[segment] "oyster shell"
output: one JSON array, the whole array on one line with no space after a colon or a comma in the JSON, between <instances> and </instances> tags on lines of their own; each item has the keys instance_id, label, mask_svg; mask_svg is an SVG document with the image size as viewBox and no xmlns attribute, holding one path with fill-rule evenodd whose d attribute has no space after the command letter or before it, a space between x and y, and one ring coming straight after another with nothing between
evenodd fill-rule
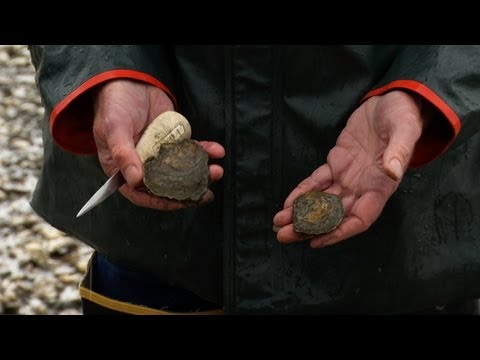
<instances>
[{"instance_id":1,"label":"oyster shell","mask_svg":"<svg viewBox=\"0 0 480 360\"><path fill-rule=\"evenodd\" d=\"M327 233L333 230L339 225L343 218L344 214L343 206L339 197L335 195L317 191L310 191L300 196L294 201L293 208L293 227L296 232L317 235Z\"/></svg>"},{"instance_id":2,"label":"oyster shell","mask_svg":"<svg viewBox=\"0 0 480 360\"><path fill-rule=\"evenodd\" d=\"M178 200L191 200L195 201L199 200L208 189L209 168L208 167L208 156L204 149L196 142L192 140L185 140L181 142L170 144L162 144L157 155L146 160L143 166L144 174L144 182L147 188L155 195Z\"/></svg>"}]
</instances>

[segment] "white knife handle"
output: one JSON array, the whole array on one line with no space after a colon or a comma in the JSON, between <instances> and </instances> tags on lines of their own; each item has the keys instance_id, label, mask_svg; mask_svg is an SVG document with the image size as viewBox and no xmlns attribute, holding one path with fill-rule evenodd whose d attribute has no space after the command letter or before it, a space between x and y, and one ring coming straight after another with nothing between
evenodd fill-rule
<instances>
[{"instance_id":1,"label":"white knife handle","mask_svg":"<svg viewBox=\"0 0 480 360\"><path fill-rule=\"evenodd\" d=\"M142 161L143 162L157 154L162 144L169 143L180 142L191 138L191 128L189 123L183 115L173 111L168 111L161 114L150 123L142 135L136 146L136 149Z\"/></svg>"}]
</instances>

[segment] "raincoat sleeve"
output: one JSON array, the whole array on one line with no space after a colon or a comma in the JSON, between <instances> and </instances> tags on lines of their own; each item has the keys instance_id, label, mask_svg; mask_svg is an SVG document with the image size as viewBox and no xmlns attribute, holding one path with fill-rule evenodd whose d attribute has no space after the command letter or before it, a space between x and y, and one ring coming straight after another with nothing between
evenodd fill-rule
<instances>
[{"instance_id":1,"label":"raincoat sleeve","mask_svg":"<svg viewBox=\"0 0 480 360\"><path fill-rule=\"evenodd\" d=\"M47 45L45 46L30 46L32 61L37 71L36 80L49 121L52 135L56 143L65 150L80 154L96 154L96 148L92 132L93 117L93 105L91 89L109 80L122 78L143 81L162 89L171 99L176 107L176 101L171 89L173 85L173 77L166 48L162 46L128 45L89 45L75 46Z\"/></svg>"},{"instance_id":2,"label":"raincoat sleeve","mask_svg":"<svg viewBox=\"0 0 480 360\"><path fill-rule=\"evenodd\" d=\"M363 99L363 101L373 96L380 95L392 90L404 90L416 93L432 104L436 109L436 114L417 144L410 166L414 167L423 165L431 161L443 153L451 146L457 146L480 130L480 46L455 46L445 45L423 46L403 46L383 77Z\"/></svg>"}]
</instances>

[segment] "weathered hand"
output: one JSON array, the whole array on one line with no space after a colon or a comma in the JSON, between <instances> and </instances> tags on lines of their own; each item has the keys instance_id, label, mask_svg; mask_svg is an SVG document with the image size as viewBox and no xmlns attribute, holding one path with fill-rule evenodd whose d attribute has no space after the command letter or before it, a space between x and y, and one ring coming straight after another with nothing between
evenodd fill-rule
<instances>
[{"instance_id":1,"label":"weathered hand","mask_svg":"<svg viewBox=\"0 0 480 360\"><path fill-rule=\"evenodd\" d=\"M133 203L139 206L165 210L174 210L186 207L188 202L184 203L170 199L158 197L141 190L143 179L142 163L136 150L135 145L146 127L158 114L174 109L172 102L162 90L148 84L135 81L121 79L111 81L99 88L95 96L95 104L94 135L98 151L98 158L105 173L110 176L119 168L128 183L120 187L120 192ZM224 147L215 142L204 141L200 143L211 158L222 158L224 154ZM213 164L209 166L211 183L223 177L223 167ZM209 190L197 204L208 202L213 199L213 193Z\"/></svg>"},{"instance_id":2,"label":"weathered hand","mask_svg":"<svg viewBox=\"0 0 480 360\"><path fill-rule=\"evenodd\" d=\"M279 230L276 237L280 243L288 243L311 239L311 247L318 248L339 242L367 230L379 216L387 201L398 187L412 156L415 145L421 134L427 117L422 110L422 106L428 107L420 98L401 91L393 91L382 96L372 97L360 106L351 116L327 157L327 162L316 170L290 193L284 204L284 209L275 215L274 224ZM329 233L317 236L309 236L294 232L292 222L292 206L295 199L302 194L312 190L324 191L340 196L345 210L345 216L338 228Z\"/></svg>"}]
</instances>

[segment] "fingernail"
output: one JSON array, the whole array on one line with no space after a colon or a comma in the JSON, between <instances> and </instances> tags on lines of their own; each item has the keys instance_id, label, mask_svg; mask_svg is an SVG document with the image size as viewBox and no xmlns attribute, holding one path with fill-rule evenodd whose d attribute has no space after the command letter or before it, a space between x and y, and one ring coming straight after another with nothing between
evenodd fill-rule
<instances>
[{"instance_id":1,"label":"fingernail","mask_svg":"<svg viewBox=\"0 0 480 360\"><path fill-rule=\"evenodd\" d=\"M390 160L389 165L390 170L392 173L396 178L396 180L399 180L402 176L402 168L401 164L399 160L395 158L394 158Z\"/></svg>"},{"instance_id":2,"label":"fingernail","mask_svg":"<svg viewBox=\"0 0 480 360\"><path fill-rule=\"evenodd\" d=\"M281 227L274 225L273 224L273 228L272 228L274 232L278 232L281 228Z\"/></svg>"},{"instance_id":3,"label":"fingernail","mask_svg":"<svg viewBox=\"0 0 480 360\"><path fill-rule=\"evenodd\" d=\"M136 166L132 165L128 166L125 172L125 176L127 183L132 184L137 174L137 170Z\"/></svg>"}]
</instances>

